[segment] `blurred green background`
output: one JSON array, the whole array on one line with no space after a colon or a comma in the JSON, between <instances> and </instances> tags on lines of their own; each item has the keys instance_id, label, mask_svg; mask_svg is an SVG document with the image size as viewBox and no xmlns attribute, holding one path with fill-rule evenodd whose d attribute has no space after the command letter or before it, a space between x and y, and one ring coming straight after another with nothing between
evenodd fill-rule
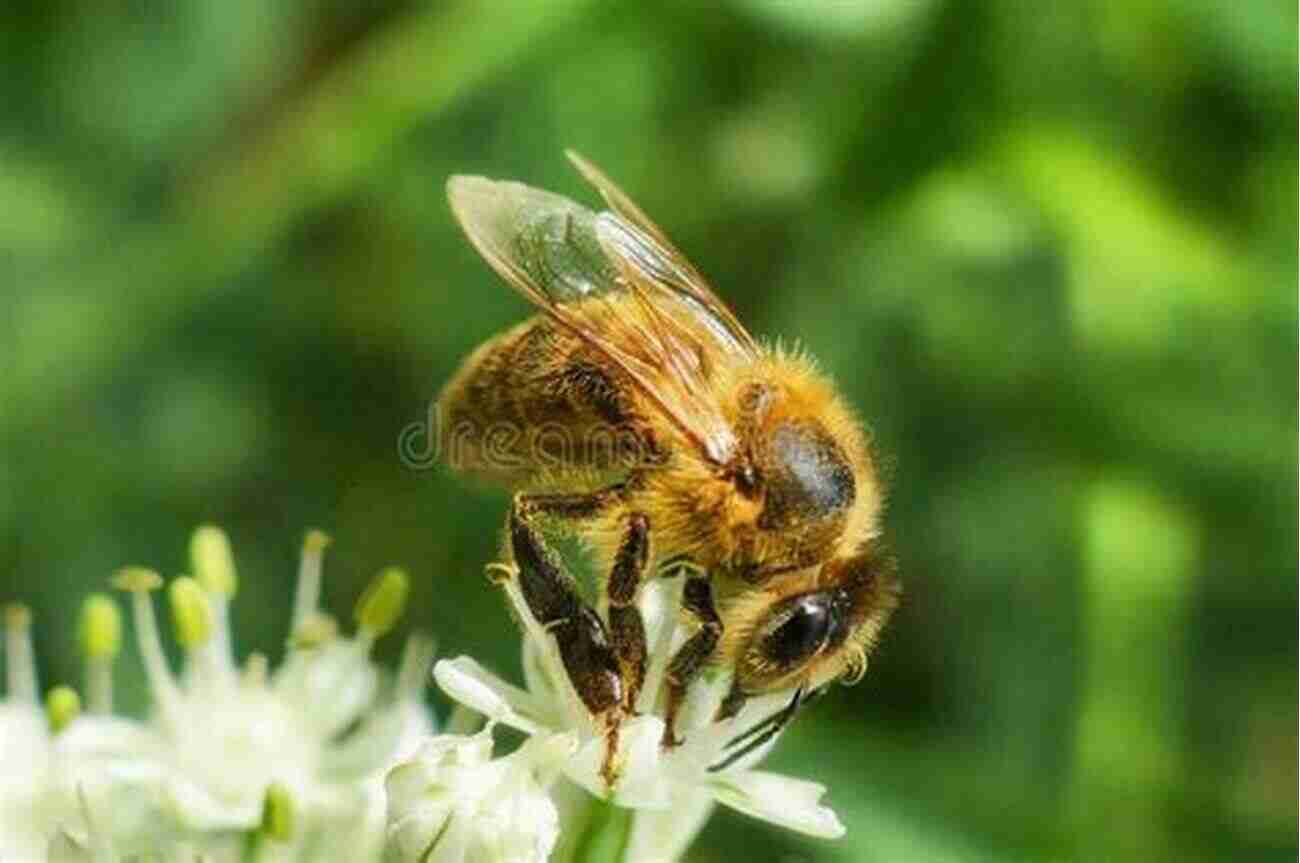
<instances>
[{"instance_id":1,"label":"blurred green background","mask_svg":"<svg viewBox=\"0 0 1300 863\"><path fill-rule=\"evenodd\" d=\"M1297 96L1295 3L1095 0L1071 4L949 0L675 3L304 1L6 3L0 33L0 595L33 605L43 683L80 680L73 624L80 597L126 562L180 572L191 527L211 519L231 531L243 579L235 613L239 643L279 651L301 532L316 525L336 536L327 565L327 604L342 615L380 565L401 562L416 576L410 619L437 634L444 654L472 653L512 673L516 638L501 601L479 574L494 552L505 496L402 464L396 442L472 346L528 313L454 230L442 192L448 173L483 172L587 197L561 152L573 146L606 168L678 241L756 333L805 341L869 421L892 476L888 525L908 594L864 683L822 700L785 739L770 763L824 781L850 832L842 843L815 843L722 813L706 828L692 859L918 861L1013 860L1295 860L1297 831ZM128 703L141 703L134 658L120 669Z\"/></svg>"}]
</instances>

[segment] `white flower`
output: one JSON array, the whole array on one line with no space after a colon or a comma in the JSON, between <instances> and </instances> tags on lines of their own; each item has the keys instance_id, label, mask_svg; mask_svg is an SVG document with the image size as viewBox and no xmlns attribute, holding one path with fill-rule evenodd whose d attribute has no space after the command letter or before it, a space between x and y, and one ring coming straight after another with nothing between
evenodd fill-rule
<instances>
[{"instance_id":1,"label":"white flower","mask_svg":"<svg viewBox=\"0 0 1300 863\"><path fill-rule=\"evenodd\" d=\"M389 810L389 846L399 860L426 863L542 863L548 859L559 837L559 818L555 805L545 791L539 774L549 778L557 761L571 755L576 748L575 736L556 735L532 740L507 757L492 759L492 730L490 726L474 736L441 735L428 740L413 759L391 770L386 782Z\"/></svg>"},{"instance_id":2,"label":"white flower","mask_svg":"<svg viewBox=\"0 0 1300 863\"><path fill-rule=\"evenodd\" d=\"M236 583L225 537L213 528L200 528L191 547L197 579L178 578L168 587L178 640L186 650L186 666L179 682L171 676L161 650L147 590L152 586L147 571L127 571L118 580L132 593L137 632L155 702L154 722L163 740L167 775L163 785L168 804L184 827L200 830L250 830L260 822L266 789L273 784L285 789L297 810L295 842L306 851L324 832L337 837L360 856L374 852L382 842L382 775L398 759L403 742L433 731L419 699L432 648L427 639L411 639L396 686L384 686L368 655L375 640L390 629L401 613L407 591L406 575L395 568L380 573L357 605L358 634L350 639L338 635L332 620L317 611L322 558L328 539L318 532L309 533L304 545L288 655L279 669L269 673L264 659L254 653L241 670L234 663L225 607Z\"/></svg>"},{"instance_id":3,"label":"white flower","mask_svg":"<svg viewBox=\"0 0 1300 863\"><path fill-rule=\"evenodd\" d=\"M289 650L283 665L271 672L263 656L252 653L241 668L234 661L226 610L236 584L228 542L216 528L200 528L191 547L196 576L173 579L167 591L177 638L186 656L181 674L173 675L163 652L150 594L162 581L152 571L129 567L114 578L131 596L138 647L146 669L153 712L147 723L113 716L111 664L119 648L121 627L116 607L106 596L90 597L83 611L81 642L87 661L88 713L77 716L77 695L65 687L51 694L48 725L40 710L25 614L10 613L6 647L10 697L0 708L0 860L39 860L47 850L58 859L112 861L144 853L159 858L226 860L245 860L249 842L264 836L275 860L319 859L325 851L345 859L378 859L383 847L385 818L383 776L434 729L420 700L433 648L428 638L411 638L396 679L381 674L368 658L374 641L394 625L405 603L407 576L394 568L381 573L357 605L358 634L342 638L332 620L317 610L325 535L312 531L304 544Z\"/></svg>"},{"instance_id":4,"label":"white flower","mask_svg":"<svg viewBox=\"0 0 1300 863\"><path fill-rule=\"evenodd\" d=\"M618 775L611 789L600 776L606 743L603 733L595 726L564 672L554 640L533 618L513 579L505 581L506 592L525 631L523 663L528 688L512 686L467 657L441 661L435 666L435 677L446 694L491 719L530 735L534 742L576 734L578 751L560 767L567 778L593 795L639 812L633 822L625 861L661 861L677 859L704 821L714 802L808 835L826 838L840 838L845 830L833 811L818 802L825 790L822 785L753 769L777 741L777 733L747 751L790 700L789 693L751 699L734 717L716 723L713 718L731 683L727 674L717 671L693 684L677 725L683 744L667 751L660 747L664 725L657 696L669 659L687 635L677 629L680 584L665 580L650 582L642 590L641 608L648 633L649 666L638 706L640 714L622 723L616 763Z\"/></svg>"},{"instance_id":5,"label":"white flower","mask_svg":"<svg viewBox=\"0 0 1300 863\"><path fill-rule=\"evenodd\" d=\"M139 788L153 771L159 749L157 736L144 724L106 715L79 715L79 698L65 686L51 690L46 712L40 708L28 613L21 606L10 606L5 613L7 697L0 705L0 820L0 861L34 861L44 859L51 838L62 829L85 837L89 831L88 800L112 801L116 816L112 825L123 828L124 845L129 845L130 825L147 821L152 847L161 850L169 843L169 825L148 811L150 796L128 793ZM114 837L104 831L102 844L111 844ZM101 645L115 652L112 642Z\"/></svg>"}]
</instances>

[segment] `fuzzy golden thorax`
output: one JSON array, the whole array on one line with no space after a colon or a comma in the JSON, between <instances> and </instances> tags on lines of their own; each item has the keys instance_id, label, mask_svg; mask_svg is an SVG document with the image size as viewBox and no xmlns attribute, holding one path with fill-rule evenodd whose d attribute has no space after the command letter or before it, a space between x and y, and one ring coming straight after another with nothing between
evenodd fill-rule
<instances>
[{"instance_id":1,"label":"fuzzy golden thorax","mask_svg":"<svg viewBox=\"0 0 1300 863\"><path fill-rule=\"evenodd\" d=\"M880 484L859 424L829 383L803 355L770 348L753 364L717 379L715 397L724 407L739 439L732 460L719 467L681 447L661 469L646 472L629 494L629 504L647 513L658 537L658 557L686 556L706 570L735 575L747 582L761 583L776 575L853 552L877 533L880 508Z\"/></svg>"}]
</instances>

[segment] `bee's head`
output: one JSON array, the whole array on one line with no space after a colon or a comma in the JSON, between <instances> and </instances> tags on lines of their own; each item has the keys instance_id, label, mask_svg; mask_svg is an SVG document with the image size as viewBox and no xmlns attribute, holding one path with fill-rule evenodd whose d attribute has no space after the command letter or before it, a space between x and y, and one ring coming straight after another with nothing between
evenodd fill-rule
<instances>
[{"instance_id":1,"label":"bee's head","mask_svg":"<svg viewBox=\"0 0 1300 863\"><path fill-rule=\"evenodd\" d=\"M803 684L809 691L846 675L854 679L864 670L867 655L899 599L900 591L892 558L874 549L850 557L832 560L803 574L792 574L780 587L738 609L739 639L735 644L736 688L747 695L755 695Z\"/></svg>"}]
</instances>

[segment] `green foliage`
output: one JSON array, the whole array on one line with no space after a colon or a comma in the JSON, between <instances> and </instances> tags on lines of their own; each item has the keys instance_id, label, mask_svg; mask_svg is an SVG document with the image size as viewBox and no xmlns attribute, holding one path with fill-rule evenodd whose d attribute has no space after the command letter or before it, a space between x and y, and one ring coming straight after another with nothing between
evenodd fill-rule
<instances>
[{"instance_id":1,"label":"green foliage","mask_svg":"<svg viewBox=\"0 0 1300 863\"><path fill-rule=\"evenodd\" d=\"M187 566L186 536L204 521L230 530L250 594L235 623L242 647L283 644L292 572L302 530L319 525L337 537L326 601L337 613L369 574L396 560L410 571L409 613L452 654L468 651L512 668L513 626L480 570L495 554L504 497L399 459L398 440L473 345L528 313L453 229L442 191L449 172L480 172L586 196L561 154L571 146L600 163L669 231L757 333L803 341L835 376L871 426L893 483L887 522L908 593L864 684L820 701L772 759L824 781L850 832L843 844L812 844L721 814L695 849L696 859L808 860L1296 859L1296 9L1290 4L1094 0L1065 6L952 0L794 3L366 3L185 2L157 7L19 3L6 8L0 177L0 596L32 605L44 683L80 680L75 610L120 565L151 564L172 576Z\"/></svg>"}]
</instances>

